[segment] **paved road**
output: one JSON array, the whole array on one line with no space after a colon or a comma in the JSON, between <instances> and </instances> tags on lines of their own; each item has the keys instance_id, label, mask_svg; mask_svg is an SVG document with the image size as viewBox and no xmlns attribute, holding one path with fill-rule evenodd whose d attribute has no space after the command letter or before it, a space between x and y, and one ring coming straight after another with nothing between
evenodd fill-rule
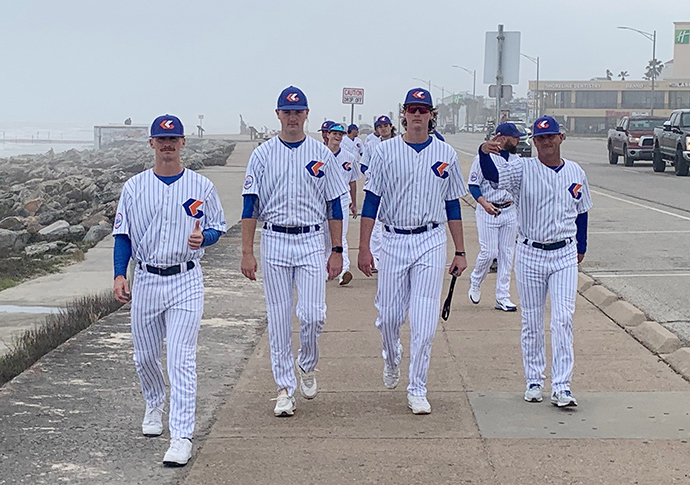
<instances>
[{"instance_id":1,"label":"paved road","mask_svg":"<svg viewBox=\"0 0 690 485\"><path fill-rule=\"evenodd\" d=\"M587 173L595 205L590 215L589 250L581 268L610 289L645 312L652 319L661 323L678 335L686 346L690 345L690 304L687 294L690 287L690 197L690 177L676 177L672 169L662 173L654 173L649 162L640 162L631 167L608 164L605 139L571 137L567 138L562 147L563 155L578 162ZM467 163L483 139L479 134L448 135L447 139L459 152L467 173Z\"/></svg>"}]
</instances>

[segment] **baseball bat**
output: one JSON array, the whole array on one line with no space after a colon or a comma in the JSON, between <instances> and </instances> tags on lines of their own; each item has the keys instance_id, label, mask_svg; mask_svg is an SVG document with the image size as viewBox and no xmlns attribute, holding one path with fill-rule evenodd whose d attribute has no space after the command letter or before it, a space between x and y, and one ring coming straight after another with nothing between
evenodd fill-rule
<instances>
[{"instance_id":1,"label":"baseball bat","mask_svg":"<svg viewBox=\"0 0 690 485\"><path fill-rule=\"evenodd\" d=\"M457 277L456 275L453 275L450 285L448 294L443 306L442 315L442 319L447 322L450 312L451 303L453 295L454 288Z\"/></svg>"}]
</instances>

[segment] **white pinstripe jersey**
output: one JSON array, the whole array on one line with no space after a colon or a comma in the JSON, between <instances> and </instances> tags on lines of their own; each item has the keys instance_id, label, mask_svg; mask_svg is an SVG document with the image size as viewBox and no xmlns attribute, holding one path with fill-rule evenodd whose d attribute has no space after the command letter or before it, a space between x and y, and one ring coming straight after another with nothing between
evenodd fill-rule
<instances>
[{"instance_id":1,"label":"white pinstripe jersey","mask_svg":"<svg viewBox=\"0 0 690 485\"><path fill-rule=\"evenodd\" d=\"M364 143L364 147L365 147L371 143L371 142L376 140L380 141L380 137L378 136L374 133L370 133L365 139Z\"/></svg>"},{"instance_id":2,"label":"white pinstripe jersey","mask_svg":"<svg viewBox=\"0 0 690 485\"><path fill-rule=\"evenodd\" d=\"M358 160L362 153L362 144L359 138L355 138L355 141L351 140L348 136L344 135L341 142L341 147L346 149L355 155L355 159Z\"/></svg>"},{"instance_id":3,"label":"white pinstripe jersey","mask_svg":"<svg viewBox=\"0 0 690 485\"><path fill-rule=\"evenodd\" d=\"M259 213L258 220L284 226L301 226L321 224L327 219L326 203L346 193L348 188L338 172L338 165L331 151L322 143L309 136L296 148L291 148L286 145L276 136L262 144L253 151L247 166L243 195L254 194L259 197Z\"/></svg>"},{"instance_id":4,"label":"white pinstripe jersey","mask_svg":"<svg viewBox=\"0 0 690 485\"><path fill-rule=\"evenodd\" d=\"M113 234L124 234L129 236L132 246L132 259L159 267L170 266L201 258L205 249L191 250L188 245L188 239L198 219L202 230L211 228L223 232L227 231L223 210L215 187L209 179L189 169L185 169L181 178L168 185L157 178L152 168L132 177L124 184L118 207L114 225Z\"/></svg>"},{"instance_id":5,"label":"white pinstripe jersey","mask_svg":"<svg viewBox=\"0 0 690 485\"><path fill-rule=\"evenodd\" d=\"M338 173L342 179L344 184L348 185L348 190L345 196L350 202L349 183L358 180L362 175L355 157L351 152L341 148L335 156L338 166Z\"/></svg>"},{"instance_id":6,"label":"white pinstripe jersey","mask_svg":"<svg viewBox=\"0 0 690 485\"><path fill-rule=\"evenodd\" d=\"M577 230L575 222L577 215L588 211L593 206L585 171L575 162L563 158L564 166L557 172L541 163L538 158L519 158L509 163L496 164L499 174L498 188L507 189L519 201L517 205L518 215L518 228L520 235L535 241L544 242L554 242L575 237Z\"/></svg>"},{"instance_id":7,"label":"white pinstripe jersey","mask_svg":"<svg viewBox=\"0 0 690 485\"><path fill-rule=\"evenodd\" d=\"M491 183L484 178L479 161L479 156L477 155L473 160L470 171L468 185L475 185L479 187L486 201L493 203L503 204L514 200L513 195L506 190L494 188ZM492 155L492 159L494 160L494 164L506 163L504 159L499 155ZM509 154L508 163L519 157L517 154ZM502 162L497 160L497 158L501 158Z\"/></svg>"},{"instance_id":8,"label":"white pinstripe jersey","mask_svg":"<svg viewBox=\"0 0 690 485\"><path fill-rule=\"evenodd\" d=\"M431 223L443 223L447 221L445 201L457 199L467 194L467 190L459 165L455 150L449 145L432 136L432 142L419 153L404 142L402 136L397 136L379 144L374 151L369 168L369 175L364 189L381 197L378 218L383 222L398 228L410 229Z\"/></svg>"},{"instance_id":9,"label":"white pinstripe jersey","mask_svg":"<svg viewBox=\"0 0 690 485\"><path fill-rule=\"evenodd\" d=\"M367 138L368 141L364 144L363 154L360 160L360 165L365 167L365 171L369 167L370 163L371 156L376 148L382 141L379 137L374 136L369 142L369 138Z\"/></svg>"}]
</instances>

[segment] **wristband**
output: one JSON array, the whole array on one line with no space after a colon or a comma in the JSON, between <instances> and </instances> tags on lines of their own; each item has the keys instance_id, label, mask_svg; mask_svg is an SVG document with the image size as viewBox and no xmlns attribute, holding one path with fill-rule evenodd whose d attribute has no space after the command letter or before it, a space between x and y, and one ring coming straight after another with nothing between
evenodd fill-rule
<instances>
[{"instance_id":1,"label":"wristband","mask_svg":"<svg viewBox=\"0 0 690 485\"><path fill-rule=\"evenodd\" d=\"M465 257L466 255L465 251L455 251L455 256L460 256Z\"/></svg>"},{"instance_id":2,"label":"wristband","mask_svg":"<svg viewBox=\"0 0 690 485\"><path fill-rule=\"evenodd\" d=\"M332 248L332 252L337 253L343 253L343 247L341 246L335 246L333 247Z\"/></svg>"}]
</instances>

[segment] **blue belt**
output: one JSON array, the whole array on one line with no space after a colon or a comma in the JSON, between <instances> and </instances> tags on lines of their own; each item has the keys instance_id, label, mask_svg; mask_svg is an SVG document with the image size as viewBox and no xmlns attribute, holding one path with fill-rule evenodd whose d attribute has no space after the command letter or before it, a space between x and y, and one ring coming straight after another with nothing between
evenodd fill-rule
<instances>
[{"instance_id":1,"label":"blue belt","mask_svg":"<svg viewBox=\"0 0 690 485\"><path fill-rule=\"evenodd\" d=\"M428 231L428 230L437 228L440 224L434 223L429 228L429 225L420 226L416 228L410 229L402 229L391 227L387 225L384 225L385 230L388 232L393 232L397 234L408 234L406 235L415 234L420 234Z\"/></svg>"},{"instance_id":2,"label":"blue belt","mask_svg":"<svg viewBox=\"0 0 690 485\"><path fill-rule=\"evenodd\" d=\"M145 268L147 272L161 276L168 276L175 275L181 273L182 269L182 265L186 265L187 272L195 267L195 263L193 261L189 261L189 262L178 265L162 268L157 267L149 265L145 265ZM144 269L144 265L140 262L139 263L139 267Z\"/></svg>"},{"instance_id":3,"label":"blue belt","mask_svg":"<svg viewBox=\"0 0 690 485\"><path fill-rule=\"evenodd\" d=\"M315 231L319 231L321 227L319 225L309 226L279 226L271 224L264 223L264 229L269 229L275 232L291 234L298 234L309 233L312 229Z\"/></svg>"}]
</instances>

